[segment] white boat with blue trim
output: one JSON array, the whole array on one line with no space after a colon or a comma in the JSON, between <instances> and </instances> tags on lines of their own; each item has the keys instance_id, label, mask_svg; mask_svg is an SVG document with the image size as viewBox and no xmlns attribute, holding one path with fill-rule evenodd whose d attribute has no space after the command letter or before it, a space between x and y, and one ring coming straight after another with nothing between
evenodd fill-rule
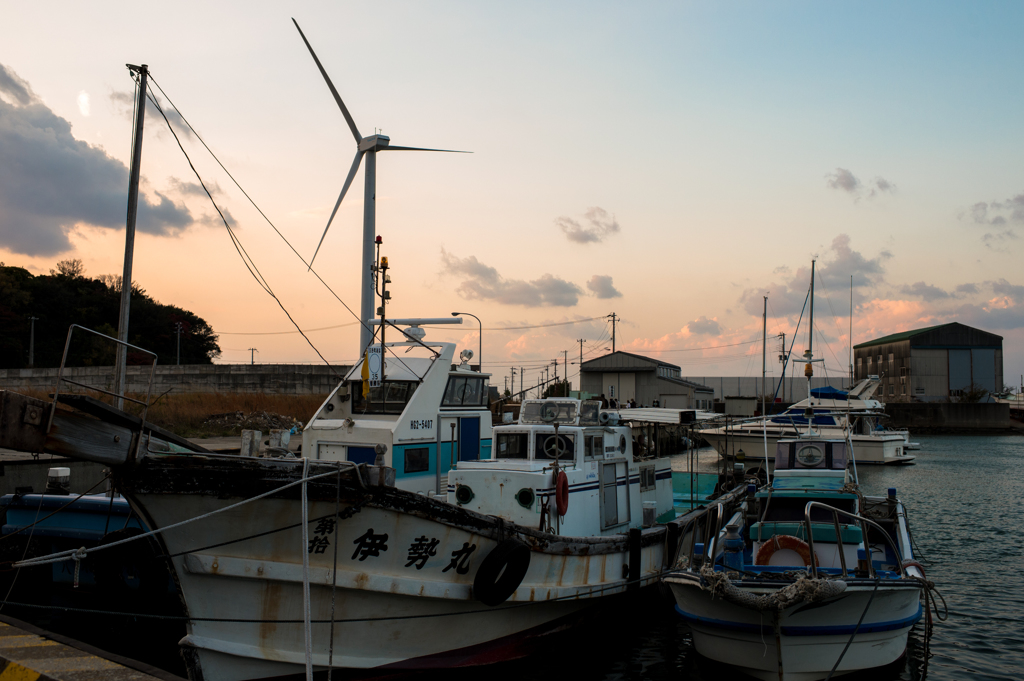
<instances>
[{"instance_id":1,"label":"white boat with blue trim","mask_svg":"<svg viewBox=\"0 0 1024 681\"><path fill-rule=\"evenodd\" d=\"M738 667L758 679L786 681L812 681L836 674L883 666L896 660L905 652L909 630L922 617L921 594L925 585L923 568L915 560L906 514L893 488L886 497L865 496L856 485L847 442L811 436L778 441L773 480L759 492L749 485L745 507L728 518L722 517L703 544L696 535L681 551L677 569L663 577L675 596L677 613L691 626L696 651L709 658Z\"/></svg>"},{"instance_id":2,"label":"white boat with blue trim","mask_svg":"<svg viewBox=\"0 0 1024 681\"><path fill-rule=\"evenodd\" d=\"M860 381L849 390L839 390L829 387L811 389L809 397L794 404L781 413L761 418L724 420L719 419L696 431L723 457L734 457L741 448L750 458L759 459L767 441L768 452L773 452L779 439L796 437L810 426L823 438L851 439L858 464L912 464L916 457L909 451L920 447L917 443L910 442L908 430L886 430L881 424L886 417L883 403L873 398L880 381L876 375Z\"/></svg>"}]
</instances>

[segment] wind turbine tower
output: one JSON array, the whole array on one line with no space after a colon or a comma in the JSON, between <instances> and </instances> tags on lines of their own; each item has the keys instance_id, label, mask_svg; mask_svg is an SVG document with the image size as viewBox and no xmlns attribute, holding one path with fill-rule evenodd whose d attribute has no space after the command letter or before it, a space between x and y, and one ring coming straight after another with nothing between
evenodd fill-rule
<instances>
[{"instance_id":1,"label":"wind turbine tower","mask_svg":"<svg viewBox=\"0 0 1024 681\"><path fill-rule=\"evenodd\" d=\"M355 157L315 253L309 264L310 269L331 224L365 155L363 230L361 265L360 343L359 354L363 353L372 340L372 333L368 321L374 317L374 288L372 267L374 263L375 225L375 186L376 152L390 150L429 151L452 153L471 153L451 150L420 148L390 145L390 137L380 134L362 137L351 115L323 66L294 18L294 23L340 109L355 139L357 147Z\"/></svg>"}]
</instances>

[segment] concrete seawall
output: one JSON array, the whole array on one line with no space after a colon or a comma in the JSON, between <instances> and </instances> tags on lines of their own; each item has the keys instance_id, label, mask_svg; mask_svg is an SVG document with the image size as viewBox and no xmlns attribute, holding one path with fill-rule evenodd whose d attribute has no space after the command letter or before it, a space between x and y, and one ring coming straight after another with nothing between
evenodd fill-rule
<instances>
[{"instance_id":1,"label":"concrete seawall","mask_svg":"<svg viewBox=\"0 0 1024 681\"><path fill-rule=\"evenodd\" d=\"M886 412L891 416L891 426L909 428L912 434L923 432L961 432L968 431L987 432L997 430L1008 430L1015 427L1010 420L1009 405L996 403L891 403L886 404Z\"/></svg>"},{"instance_id":2,"label":"concrete seawall","mask_svg":"<svg viewBox=\"0 0 1024 681\"><path fill-rule=\"evenodd\" d=\"M252 393L275 394L327 394L335 388L350 367L330 367L323 365L284 364L217 364L203 365L157 366L153 382L153 396L169 391L173 393ZM52 392L57 382L58 368L37 368L33 369L0 369L0 388L15 391L35 390ZM113 367L81 367L65 369L65 377L77 382L110 390L112 385ZM146 393L150 376L150 367L130 366L127 371L128 393Z\"/></svg>"}]
</instances>

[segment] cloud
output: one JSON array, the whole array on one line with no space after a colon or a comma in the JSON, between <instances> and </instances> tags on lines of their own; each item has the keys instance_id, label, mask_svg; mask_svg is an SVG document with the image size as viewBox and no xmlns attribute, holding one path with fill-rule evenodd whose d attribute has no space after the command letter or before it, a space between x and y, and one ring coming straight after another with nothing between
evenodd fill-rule
<instances>
[{"instance_id":1,"label":"cloud","mask_svg":"<svg viewBox=\"0 0 1024 681\"><path fill-rule=\"evenodd\" d=\"M815 271L817 293L824 294L849 290L852 276L854 288L858 291L858 297L863 299L863 291L877 286L884 282L885 262L893 257L890 252L884 250L871 259L852 248L850 237L845 234L838 234L833 240L826 254L819 257ZM739 297L745 311L759 317L763 308L762 295L769 295L770 312L777 316L797 315L803 307L810 281L811 269L808 264L793 271L776 269L777 274L791 275L781 282L777 282L763 288L747 288ZM841 306L836 308L836 313L841 315L844 311Z\"/></svg>"},{"instance_id":2,"label":"cloud","mask_svg":"<svg viewBox=\"0 0 1024 681\"><path fill-rule=\"evenodd\" d=\"M442 262L445 273L464 278L456 290L463 298L478 300L491 300L503 304L536 307L554 306L559 307L570 307L576 305L583 290L575 284L546 273L534 281L512 280L506 279L499 274L496 269L481 262L474 256L461 258L442 250Z\"/></svg>"},{"instance_id":3,"label":"cloud","mask_svg":"<svg viewBox=\"0 0 1024 681\"><path fill-rule=\"evenodd\" d=\"M709 320L706 316L702 316L697 319L690 322L686 325L687 330L694 335L711 335L716 336L721 335L722 329L716 318Z\"/></svg>"},{"instance_id":4,"label":"cloud","mask_svg":"<svg viewBox=\"0 0 1024 681\"><path fill-rule=\"evenodd\" d=\"M921 298L929 302L951 298L949 293L935 286L920 281L910 285L903 285L899 287L900 293Z\"/></svg>"},{"instance_id":5,"label":"cloud","mask_svg":"<svg viewBox=\"0 0 1024 681\"><path fill-rule=\"evenodd\" d=\"M612 234L620 232L620 228L615 218L602 208L598 207L591 207L583 214L588 226L582 225L579 221L563 216L555 219L555 223L563 232L570 241L582 244L600 242Z\"/></svg>"},{"instance_id":6,"label":"cloud","mask_svg":"<svg viewBox=\"0 0 1024 681\"><path fill-rule=\"evenodd\" d=\"M33 92L27 82L23 80L12 71L0 63L0 93L7 95L16 104L23 106L27 106L38 102L38 98Z\"/></svg>"},{"instance_id":7,"label":"cloud","mask_svg":"<svg viewBox=\"0 0 1024 681\"><path fill-rule=\"evenodd\" d=\"M978 293L978 288L975 284L971 283L965 283L957 286L955 290L957 294L968 295L973 295Z\"/></svg>"},{"instance_id":8,"label":"cloud","mask_svg":"<svg viewBox=\"0 0 1024 681\"><path fill-rule=\"evenodd\" d=\"M1020 304L1024 303L1024 286L1011 284L1004 279L1000 279L991 283L992 289L995 294L1008 297L1016 304Z\"/></svg>"},{"instance_id":9,"label":"cloud","mask_svg":"<svg viewBox=\"0 0 1024 681\"><path fill-rule=\"evenodd\" d=\"M598 299L606 299L622 297L622 293L614 287L612 277L608 275L595 275L587 282L586 286Z\"/></svg>"},{"instance_id":10,"label":"cloud","mask_svg":"<svg viewBox=\"0 0 1024 681\"><path fill-rule=\"evenodd\" d=\"M998 226L1009 224L1024 224L1024 192L1004 201L980 202L976 203L960 214L961 219L969 219L976 224Z\"/></svg>"},{"instance_id":11,"label":"cloud","mask_svg":"<svg viewBox=\"0 0 1024 681\"><path fill-rule=\"evenodd\" d=\"M837 167L834 173L830 173L825 176L826 184L829 188L848 193L857 201L864 197L871 199L881 194L888 193L895 193L896 187L894 183L882 177L876 177L869 183L866 195L863 184L850 170Z\"/></svg>"},{"instance_id":12,"label":"cloud","mask_svg":"<svg viewBox=\"0 0 1024 681\"><path fill-rule=\"evenodd\" d=\"M107 155L105 151L74 138L69 121L56 115L33 95L27 85L7 69L0 67L0 89L21 105L14 105L0 99L0 245L16 253L47 256L70 250L68 232L77 225L119 229L124 226L127 196L128 170L122 162ZM137 226L140 231L160 235L176 234L194 222L189 210L157 192L155 202L140 194Z\"/></svg>"},{"instance_id":13,"label":"cloud","mask_svg":"<svg viewBox=\"0 0 1024 681\"><path fill-rule=\"evenodd\" d=\"M191 139L192 133L182 117L173 107L159 99L151 90L147 96L146 115L146 124L150 126L156 124L157 135L166 131L166 124L160 112L153 103L153 99L156 99L168 120L180 135ZM111 101L120 114L130 120L133 115L136 97L133 92L119 91L113 91L110 96Z\"/></svg>"},{"instance_id":14,"label":"cloud","mask_svg":"<svg viewBox=\"0 0 1024 681\"><path fill-rule=\"evenodd\" d=\"M835 172L830 174L826 175L826 182L828 187L834 189L846 192L852 194L856 194L862 184L849 170L837 167Z\"/></svg>"}]
</instances>

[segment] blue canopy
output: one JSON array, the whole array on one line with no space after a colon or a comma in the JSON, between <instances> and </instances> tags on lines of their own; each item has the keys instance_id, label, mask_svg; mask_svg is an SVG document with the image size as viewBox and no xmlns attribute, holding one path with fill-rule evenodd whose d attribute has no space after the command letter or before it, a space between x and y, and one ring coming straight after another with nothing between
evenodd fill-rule
<instances>
[{"instance_id":1,"label":"blue canopy","mask_svg":"<svg viewBox=\"0 0 1024 681\"><path fill-rule=\"evenodd\" d=\"M821 399L844 400L848 400L848 393L845 391L839 390L830 386L826 386L820 388L812 389L811 392L812 397Z\"/></svg>"}]
</instances>

